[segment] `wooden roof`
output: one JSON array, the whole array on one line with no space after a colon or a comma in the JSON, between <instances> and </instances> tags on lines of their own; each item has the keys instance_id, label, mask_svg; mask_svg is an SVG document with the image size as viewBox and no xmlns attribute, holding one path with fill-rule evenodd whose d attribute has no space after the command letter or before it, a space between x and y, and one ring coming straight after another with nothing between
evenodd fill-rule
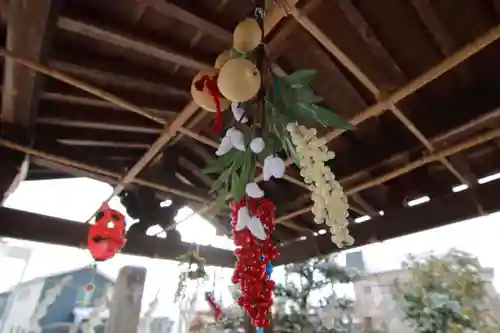
<instances>
[{"instance_id":1,"label":"wooden roof","mask_svg":"<svg viewBox=\"0 0 500 333\"><path fill-rule=\"evenodd\" d=\"M353 219L366 215L373 217L370 221L353 226L353 234L364 228L357 244L405 234L500 208L490 197L496 184L477 186L477 179L500 170L500 109L500 25L500 2L495 0L385 0L383 5L371 0L286 0L272 2L266 17L266 49L278 68L286 73L303 68L317 69L318 75L312 86L325 100L325 104L357 126L352 132L324 131L336 156L330 165L348 194ZM237 22L250 14L254 5L252 0L120 0L120 6L113 1L91 0L41 0L25 2L3 0L1 34L4 51L2 103L2 146L31 155L28 179L51 179L70 176L87 176L116 185L115 194L123 189L152 188L163 197L172 198L175 208L187 204L203 211L214 200L207 193L213 179L199 171L213 158L218 139L208 130L214 115L199 109L191 102L189 88L191 79L200 70L212 67L217 54L231 46L231 31ZM296 167L289 166L286 179L262 185L278 208L276 241L283 244L307 237L317 253L337 251L333 244L320 243L323 226L314 224L309 210L310 198ZM441 200L460 203L463 215L435 210ZM1 172L12 175L3 188L11 184L21 162L20 157L2 153L17 165ZM223 214L213 220L221 233L229 231L229 219ZM430 204L408 208L408 201L426 195L432 199ZM470 190L454 195L451 188L460 184L469 184ZM22 234L4 225L0 232ZM403 228L389 221L397 215ZM403 226L417 215L421 221ZM303 254L288 257L292 260L304 259ZM5 219L13 213L4 209Z\"/></svg>"}]
</instances>

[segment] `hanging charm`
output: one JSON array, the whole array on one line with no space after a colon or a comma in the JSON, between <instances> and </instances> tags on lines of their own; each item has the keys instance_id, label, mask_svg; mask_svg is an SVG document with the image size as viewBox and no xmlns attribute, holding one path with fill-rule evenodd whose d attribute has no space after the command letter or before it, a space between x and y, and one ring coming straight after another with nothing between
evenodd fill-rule
<instances>
[{"instance_id":1,"label":"hanging charm","mask_svg":"<svg viewBox=\"0 0 500 333\"><path fill-rule=\"evenodd\" d=\"M232 277L232 282L239 284L242 295L237 302L247 313L255 326L266 327L270 325L269 314L272 304L272 294L275 284L266 273L266 265L278 257L276 246L270 241L270 235L274 230L274 217L275 207L273 203L265 198L258 199L244 198L238 203L233 205L232 217L233 239L237 247L234 252L237 258L237 262ZM258 238L254 233L258 224ZM264 235L260 234L260 228L264 230ZM258 223L250 227L252 223Z\"/></svg>"},{"instance_id":2,"label":"hanging charm","mask_svg":"<svg viewBox=\"0 0 500 333\"><path fill-rule=\"evenodd\" d=\"M87 247L95 261L104 261L111 258L122 249L126 242L125 233L125 217L119 212L110 208L106 202L100 208L96 215L95 220L90 226L88 236Z\"/></svg>"},{"instance_id":3,"label":"hanging charm","mask_svg":"<svg viewBox=\"0 0 500 333\"><path fill-rule=\"evenodd\" d=\"M206 292L205 295L205 300L206 300L214 315L215 320L217 321L221 319L222 315L222 311L220 307L215 301L213 294L209 292Z\"/></svg>"},{"instance_id":4,"label":"hanging charm","mask_svg":"<svg viewBox=\"0 0 500 333\"><path fill-rule=\"evenodd\" d=\"M229 101L221 96L217 84L217 75L215 71L201 71L194 78L191 85L191 94L194 101L197 105L206 110L211 112L215 112L215 119L213 125L213 132L220 133L223 129L222 116L221 112L227 109L230 105Z\"/></svg>"}]
</instances>

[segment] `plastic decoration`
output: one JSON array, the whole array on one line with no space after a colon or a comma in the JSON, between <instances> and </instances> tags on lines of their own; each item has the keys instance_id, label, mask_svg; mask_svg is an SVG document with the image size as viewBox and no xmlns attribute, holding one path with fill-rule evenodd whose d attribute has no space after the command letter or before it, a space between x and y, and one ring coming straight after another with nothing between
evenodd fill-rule
<instances>
[{"instance_id":1,"label":"plastic decoration","mask_svg":"<svg viewBox=\"0 0 500 333\"><path fill-rule=\"evenodd\" d=\"M222 115L221 96L217 84L217 76L200 73L193 80L191 91L193 98L198 105L209 111L216 111L215 118L212 129L216 133L221 133L223 129ZM226 100L224 107L224 109L229 106L229 102ZM207 96L211 97L211 101L206 101Z\"/></svg>"},{"instance_id":2,"label":"plastic decoration","mask_svg":"<svg viewBox=\"0 0 500 333\"><path fill-rule=\"evenodd\" d=\"M279 256L276 247L270 240L270 235L274 230L274 220L275 206L271 201L265 198L253 199L255 198L243 198L239 203L233 204L232 217L232 225L234 242L237 247L234 252L237 258L237 260L232 278L232 283L239 284L242 294L237 302L247 313L251 319L253 324L258 327L266 327L270 325L269 315L270 309L273 303L272 295L275 285L275 281L271 280L266 270L266 265ZM265 230L266 238L261 240L252 233L252 230L246 227L241 228L242 224L238 221L241 216L240 210L247 211L244 215L249 214L256 220L260 222Z\"/></svg>"},{"instance_id":3,"label":"plastic decoration","mask_svg":"<svg viewBox=\"0 0 500 333\"><path fill-rule=\"evenodd\" d=\"M222 311L220 307L215 301L213 294L209 292L206 292L205 294L205 298L214 315L215 320L218 321L222 316Z\"/></svg>"},{"instance_id":4,"label":"plastic decoration","mask_svg":"<svg viewBox=\"0 0 500 333\"><path fill-rule=\"evenodd\" d=\"M227 99L234 102L245 102L250 100L256 96L261 86L261 75L254 63L245 58L235 58L227 61L220 70L217 80L217 86L222 95Z\"/></svg>"},{"instance_id":5,"label":"plastic decoration","mask_svg":"<svg viewBox=\"0 0 500 333\"><path fill-rule=\"evenodd\" d=\"M240 22L236 27L233 33L233 51L239 54L243 55L247 53L252 51L258 47L262 40L262 32L256 19L252 18L248 18Z\"/></svg>"},{"instance_id":6,"label":"plastic decoration","mask_svg":"<svg viewBox=\"0 0 500 333\"><path fill-rule=\"evenodd\" d=\"M126 242L125 233L125 219L124 215L117 211L110 208L106 202L101 207L96 215L95 222L90 225L87 243L87 247L95 261L104 261L111 258L122 249Z\"/></svg>"}]
</instances>

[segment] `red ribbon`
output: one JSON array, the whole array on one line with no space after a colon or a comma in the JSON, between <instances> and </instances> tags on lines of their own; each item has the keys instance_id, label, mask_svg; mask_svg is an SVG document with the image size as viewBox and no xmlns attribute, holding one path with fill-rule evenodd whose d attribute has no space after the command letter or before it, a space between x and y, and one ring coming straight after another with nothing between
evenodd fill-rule
<instances>
[{"instance_id":1,"label":"red ribbon","mask_svg":"<svg viewBox=\"0 0 500 333\"><path fill-rule=\"evenodd\" d=\"M214 298L212 294L208 292L206 293L205 294L205 298L209 305L211 309L214 314L214 317L216 321L220 320L220 319L222 315L222 311L219 305L216 303Z\"/></svg>"},{"instance_id":2,"label":"red ribbon","mask_svg":"<svg viewBox=\"0 0 500 333\"><path fill-rule=\"evenodd\" d=\"M218 134L222 133L223 127L220 100L220 93L217 86L216 77L211 77L207 75L203 75L199 81L195 82L195 88L199 91L203 91L204 88L207 88L213 99L213 101L216 107L216 113L214 121L212 127L212 131Z\"/></svg>"}]
</instances>

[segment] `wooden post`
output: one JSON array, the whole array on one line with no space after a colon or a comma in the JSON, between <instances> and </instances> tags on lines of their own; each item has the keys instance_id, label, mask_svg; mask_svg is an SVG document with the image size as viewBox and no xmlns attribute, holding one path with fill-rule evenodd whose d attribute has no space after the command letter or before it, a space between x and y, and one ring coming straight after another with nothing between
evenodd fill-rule
<instances>
[{"instance_id":1,"label":"wooden post","mask_svg":"<svg viewBox=\"0 0 500 333\"><path fill-rule=\"evenodd\" d=\"M110 308L110 314L106 329L106 333L137 333L140 316L142 298L146 275L146 269L142 267L126 266L120 270L116 284L112 302Z\"/></svg>"}]
</instances>

